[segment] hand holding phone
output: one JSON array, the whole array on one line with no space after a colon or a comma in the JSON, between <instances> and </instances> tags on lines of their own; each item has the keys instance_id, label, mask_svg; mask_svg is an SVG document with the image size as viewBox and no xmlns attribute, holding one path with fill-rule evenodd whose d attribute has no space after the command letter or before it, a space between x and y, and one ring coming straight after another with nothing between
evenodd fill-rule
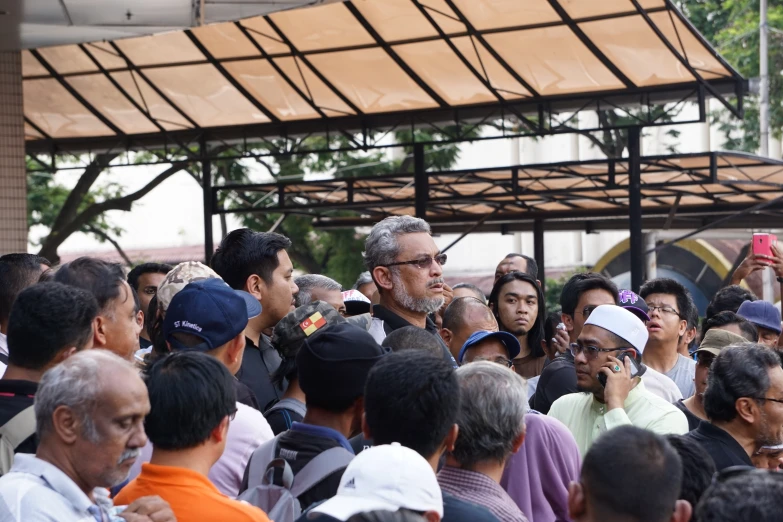
<instances>
[{"instance_id":1,"label":"hand holding phone","mask_svg":"<svg viewBox=\"0 0 783 522\"><path fill-rule=\"evenodd\" d=\"M766 233L754 233L752 240L752 249L754 256L758 256L756 261L768 265L772 264L772 259L774 258L774 254L772 250L772 246L777 244L777 238L774 234Z\"/></svg>"},{"instance_id":2,"label":"hand holding phone","mask_svg":"<svg viewBox=\"0 0 783 522\"><path fill-rule=\"evenodd\" d=\"M604 385L604 401L608 410L624 407L624 403L635 384L633 379L640 374L640 368L634 359L625 351L619 358L610 357L608 362L599 370L599 379ZM615 368L621 368L616 372Z\"/></svg>"}]
</instances>

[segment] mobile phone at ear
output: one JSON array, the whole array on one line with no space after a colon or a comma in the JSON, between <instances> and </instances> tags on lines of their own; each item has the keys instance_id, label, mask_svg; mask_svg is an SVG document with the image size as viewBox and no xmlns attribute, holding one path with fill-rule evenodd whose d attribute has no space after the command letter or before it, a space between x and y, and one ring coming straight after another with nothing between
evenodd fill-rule
<instances>
[{"instance_id":1,"label":"mobile phone at ear","mask_svg":"<svg viewBox=\"0 0 783 522\"><path fill-rule=\"evenodd\" d=\"M755 233L753 235L752 246L754 255L759 255L769 257L773 257L771 246L777 244L777 238L774 234L764 233ZM765 259L759 261L765 264L771 264L771 261Z\"/></svg>"},{"instance_id":2,"label":"mobile phone at ear","mask_svg":"<svg viewBox=\"0 0 783 522\"><path fill-rule=\"evenodd\" d=\"M634 378L640 374L640 369L639 365L634 358L630 356L628 352L624 352L619 358L621 364L623 365L626 358L630 359L631 365L631 378ZM602 387L606 388L607 376L603 372L599 372L597 377Z\"/></svg>"}]
</instances>

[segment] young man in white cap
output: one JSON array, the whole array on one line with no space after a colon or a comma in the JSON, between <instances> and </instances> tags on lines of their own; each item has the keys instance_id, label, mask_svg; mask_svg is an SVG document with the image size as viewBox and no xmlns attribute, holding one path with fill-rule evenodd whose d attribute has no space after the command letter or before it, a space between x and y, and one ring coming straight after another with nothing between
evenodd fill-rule
<instances>
[{"instance_id":1,"label":"young man in white cap","mask_svg":"<svg viewBox=\"0 0 783 522\"><path fill-rule=\"evenodd\" d=\"M311 509L309 513L300 517L300 521L334 522L338 521L345 522L356 514L374 511L387 511L396 512L402 510L411 511L421 515L429 522L439 522L443 516L443 503L441 490L434 472L427 460L412 449L395 444L375 446L364 451L350 462L343 475L336 496Z\"/></svg>"},{"instance_id":2,"label":"young man in white cap","mask_svg":"<svg viewBox=\"0 0 783 522\"><path fill-rule=\"evenodd\" d=\"M581 453L585 455L595 439L601 434L617 426L632 425L662 434L685 434L688 430L688 424L684 414L675 407L646 389L638 374L641 357L648 339L647 329L640 319L625 308L613 305L601 305L593 310L586 322L577 340L570 348L575 360L577 387L582 392L563 396L552 405L549 414L564 423L573 434Z\"/></svg>"}]
</instances>

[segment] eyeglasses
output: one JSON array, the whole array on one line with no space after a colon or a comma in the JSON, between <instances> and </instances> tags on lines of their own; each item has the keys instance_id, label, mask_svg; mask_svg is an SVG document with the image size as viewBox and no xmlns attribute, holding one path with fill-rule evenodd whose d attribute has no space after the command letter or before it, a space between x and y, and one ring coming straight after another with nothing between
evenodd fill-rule
<instances>
[{"instance_id":1,"label":"eyeglasses","mask_svg":"<svg viewBox=\"0 0 783 522\"><path fill-rule=\"evenodd\" d=\"M674 315L681 317L679 313L676 310L669 306L664 306L648 305L648 313L651 313L657 310L663 314Z\"/></svg>"},{"instance_id":2,"label":"eyeglasses","mask_svg":"<svg viewBox=\"0 0 783 522\"><path fill-rule=\"evenodd\" d=\"M589 345L581 346L577 343L571 343L569 346L569 350L571 354L575 357L580 353L585 352L587 359L594 359L601 352L613 352L626 349L629 347L604 348L600 348L593 346Z\"/></svg>"},{"instance_id":3,"label":"eyeglasses","mask_svg":"<svg viewBox=\"0 0 783 522\"><path fill-rule=\"evenodd\" d=\"M513 367L513 361L500 357L489 359L487 358L477 357L470 362L484 361L499 364L506 367L511 368Z\"/></svg>"},{"instance_id":4,"label":"eyeglasses","mask_svg":"<svg viewBox=\"0 0 783 522\"><path fill-rule=\"evenodd\" d=\"M435 256L428 256L415 260L391 263L383 266L388 268L388 267L404 265L413 265L420 269L427 269L431 267L433 261L437 262L440 266L444 266L447 261L447 254L439 254Z\"/></svg>"},{"instance_id":5,"label":"eyeglasses","mask_svg":"<svg viewBox=\"0 0 783 522\"><path fill-rule=\"evenodd\" d=\"M599 305L586 305L580 313L584 316L586 320L589 316Z\"/></svg>"},{"instance_id":6,"label":"eyeglasses","mask_svg":"<svg viewBox=\"0 0 783 522\"><path fill-rule=\"evenodd\" d=\"M770 401L783 404L783 399L778 399L766 397L753 397L754 399L759 400Z\"/></svg>"}]
</instances>

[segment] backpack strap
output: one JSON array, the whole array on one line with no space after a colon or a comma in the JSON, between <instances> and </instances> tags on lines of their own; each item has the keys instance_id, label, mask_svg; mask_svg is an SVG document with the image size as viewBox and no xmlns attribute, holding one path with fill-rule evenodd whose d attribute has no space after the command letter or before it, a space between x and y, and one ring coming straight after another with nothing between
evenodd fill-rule
<instances>
[{"instance_id":1,"label":"backpack strap","mask_svg":"<svg viewBox=\"0 0 783 522\"><path fill-rule=\"evenodd\" d=\"M262 484L266 475L267 468L272 462L276 460L276 453L279 435L264 443L256 449L249 460L247 469L248 473L248 482L247 480L248 489Z\"/></svg>"},{"instance_id":2,"label":"backpack strap","mask_svg":"<svg viewBox=\"0 0 783 522\"><path fill-rule=\"evenodd\" d=\"M269 414L274 411L286 409L290 410L296 413L302 417L304 417L306 413L306 406L299 401L291 398L284 398L268 409L264 414L265 418Z\"/></svg>"},{"instance_id":3,"label":"backpack strap","mask_svg":"<svg viewBox=\"0 0 783 522\"><path fill-rule=\"evenodd\" d=\"M355 456L355 455L342 447L338 446L325 451L316 456L295 475L293 484L290 489L293 496L297 498L303 494L335 472L346 467Z\"/></svg>"},{"instance_id":4,"label":"backpack strap","mask_svg":"<svg viewBox=\"0 0 783 522\"><path fill-rule=\"evenodd\" d=\"M35 406L31 405L20 412L16 415L0 428L0 437L6 440L15 451L19 445L36 432L36 421L34 407Z\"/></svg>"}]
</instances>

